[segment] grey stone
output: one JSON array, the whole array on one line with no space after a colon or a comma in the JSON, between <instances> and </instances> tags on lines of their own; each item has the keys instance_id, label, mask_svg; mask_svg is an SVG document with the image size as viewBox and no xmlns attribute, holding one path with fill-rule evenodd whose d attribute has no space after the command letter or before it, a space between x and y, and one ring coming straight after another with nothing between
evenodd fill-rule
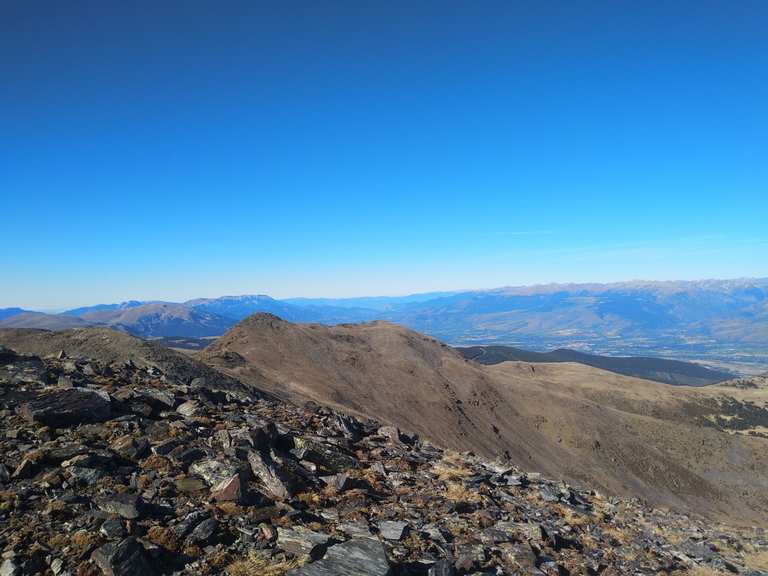
<instances>
[{"instance_id":1,"label":"grey stone","mask_svg":"<svg viewBox=\"0 0 768 576\"><path fill-rule=\"evenodd\" d=\"M0 576L17 576L21 573L20 569L13 558L8 558L3 561L2 565L0 565Z\"/></svg>"},{"instance_id":2,"label":"grey stone","mask_svg":"<svg viewBox=\"0 0 768 576\"><path fill-rule=\"evenodd\" d=\"M127 493L115 494L97 499L97 506L102 510L109 513L118 515L123 518L128 519L135 519L141 516L144 503L139 495Z\"/></svg>"},{"instance_id":3,"label":"grey stone","mask_svg":"<svg viewBox=\"0 0 768 576\"><path fill-rule=\"evenodd\" d=\"M453 565L449 560L444 559L440 560L430 567L428 571L428 576L453 576L457 573Z\"/></svg>"},{"instance_id":4,"label":"grey stone","mask_svg":"<svg viewBox=\"0 0 768 576\"><path fill-rule=\"evenodd\" d=\"M148 441L144 438L134 438L130 435L126 435L112 443L111 448L117 453L130 460L136 460L142 457L146 452L149 446Z\"/></svg>"},{"instance_id":5,"label":"grey stone","mask_svg":"<svg viewBox=\"0 0 768 576\"><path fill-rule=\"evenodd\" d=\"M87 485L92 485L105 476L104 471L98 469L76 466L72 466L66 469L72 478Z\"/></svg>"},{"instance_id":6,"label":"grey stone","mask_svg":"<svg viewBox=\"0 0 768 576\"><path fill-rule=\"evenodd\" d=\"M204 520L206 520L211 515L205 511L197 510L189 514L175 526L172 529L177 538L184 538L199 524Z\"/></svg>"},{"instance_id":7,"label":"grey stone","mask_svg":"<svg viewBox=\"0 0 768 576\"><path fill-rule=\"evenodd\" d=\"M383 545L379 541L368 539L355 539L333 546L328 549L323 559L307 564L300 568L289 571L287 576L392 576L392 571L388 563Z\"/></svg>"},{"instance_id":8,"label":"grey stone","mask_svg":"<svg viewBox=\"0 0 768 576\"><path fill-rule=\"evenodd\" d=\"M196 462L190 465L189 472L204 479L211 486L217 485L231 478L239 472L237 466L227 461L215 459L209 459Z\"/></svg>"},{"instance_id":9,"label":"grey stone","mask_svg":"<svg viewBox=\"0 0 768 576\"><path fill-rule=\"evenodd\" d=\"M126 531L121 520L117 519L108 519L100 526L100 533L106 538L111 540L114 539L119 539L125 537Z\"/></svg>"},{"instance_id":10,"label":"grey stone","mask_svg":"<svg viewBox=\"0 0 768 576\"><path fill-rule=\"evenodd\" d=\"M187 539L190 543L202 545L206 545L212 543L215 539L219 528L219 524L217 520L213 518L210 518L199 523L191 532Z\"/></svg>"},{"instance_id":11,"label":"grey stone","mask_svg":"<svg viewBox=\"0 0 768 576\"><path fill-rule=\"evenodd\" d=\"M283 465L284 461L279 461L274 454L264 455L256 451L249 451L247 456L252 472L260 481L269 495L275 498L284 499L290 498L298 491L307 485L304 479L296 473L296 467L291 468Z\"/></svg>"},{"instance_id":12,"label":"grey stone","mask_svg":"<svg viewBox=\"0 0 768 576\"><path fill-rule=\"evenodd\" d=\"M159 455L166 455L170 453L175 448L180 445L180 441L176 439L170 439L157 444L152 446L151 449L152 453Z\"/></svg>"},{"instance_id":13,"label":"grey stone","mask_svg":"<svg viewBox=\"0 0 768 576\"><path fill-rule=\"evenodd\" d=\"M378 526L381 537L387 540L393 540L397 541L402 539L406 535L409 528L407 522L397 521L383 521L378 524Z\"/></svg>"},{"instance_id":14,"label":"grey stone","mask_svg":"<svg viewBox=\"0 0 768 576\"><path fill-rule=\"evenodd\" d=\"M52 392L44 395L24 405L21 409L21 414L29 421L56 428L75 426L79 424L102 422L110 418L111 414L111 406L110 401L96 391L81 389L66 389Z\"/></svg>"},{"instance_id":15,"label":"grey stone","mask_svg":"<svg viewBox=\"0 0 768 576\"><path fill-rule=\"evenodd\" d=\"M148 559L144 549L133 537L122 540L118 543L109 543L94 551L91 558L106 576L153 576L157 573Z\"/></svg>"},{"instance_id":16,"label":"grey stone","mask_svg":"<svg viewBox=\"0 0 768 576\"><path fill-rule=\"evenodd\" d=\"M176 411L180 414L186 417L191 417L197 414L200 410L200 406L198 402L194 400L190 400L183 403L176 408Z\"/></svg>"},{"instance_id":17,"label":"grey stone","mask_svg":"<svg viewBox=\"0 0 768 576\"><path fill-rule=\"evenodd\" d=\"M278 536L277 540L278 546L285 551L297 556L308 555L314 559L320 558L324 553L330 537L326 534L315 532L299 526L293 529L278 527L277 532Z\"/></svg>"}]
</instances>

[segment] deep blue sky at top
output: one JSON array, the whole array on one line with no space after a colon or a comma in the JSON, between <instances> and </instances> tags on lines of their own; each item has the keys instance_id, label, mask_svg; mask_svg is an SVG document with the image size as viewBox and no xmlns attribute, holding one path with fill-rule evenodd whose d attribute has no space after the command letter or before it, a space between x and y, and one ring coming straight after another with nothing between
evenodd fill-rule
<instances>
[{"instance_id":1,"label":"deep blue sky at top","mask_svg":"<svg viewBox=\"0 0 768 576\"><path fill-rule=\"evenodd\" d=\"M0 305L52 307L135 298L175 299L262 291L277 296L383 294L557 281L768 276L768 3L761 1L477 1L130 2L13 0L0 3Z\"/></svg>"}]
</instances>

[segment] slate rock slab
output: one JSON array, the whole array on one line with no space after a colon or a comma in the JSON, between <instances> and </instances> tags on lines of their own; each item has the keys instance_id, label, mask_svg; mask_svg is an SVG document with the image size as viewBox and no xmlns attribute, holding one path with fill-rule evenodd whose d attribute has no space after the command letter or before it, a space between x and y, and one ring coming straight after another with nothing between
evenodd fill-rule
<instances>
[{"instance_id":1,"label":"slate rock slab","mask_svg":"<svg viewBox=\"0 0 768 576\"><path fill-rule=\"evenodd\" d=\"M247 457L248 462L255 477L259 479L270 496L280 499L285 499L289 498L306 486L306 482L298 472L298 466L286 466L287 462L281 461L272 453L268 455L255 451L249 451Z\"/></svg>"},{"instance_id":2,"label":"slate rock slab","mask_svg":"<svg viewBox=\"0 0 768 576\"><path fill-rule=\"evenodd\" d=\"M135 538L130 537L118 543L109 543L95 550L91 557L106 576L155 576L156 572L148 560L144 549Z\"/></svg>"},{"instance_id":3,"label":"slate rock slab","mask_svg":"<svg viewBox=\"0 0 768 576\"><path fill-rule=\"evenodd\" d=\"M323 559L307 564L300 568L289 571L287 576L392 576L392 571L387 560L384 548L380 542L369 539L353 539L329 548Z\"/></svg>"},{"instance_id":4,"label":"slate rock slab","mask_svg":"<svg viewBox=\"0 0 768 576\"><path fill-rule=\"evenodd\" d=\"M144 506L144 503L140 496L135 494L123 493L120 493L100 498L96 501L98 507L102 510L111 514L114 514L126 519L135 519L141 517Z\"/></svg>"},{"instance_id":5,"label":"slate rock slab","mask_svg":"<svg viewBox=\"0 0 768 576\"><path fill-rule=\"evenodd\" d=\"M212 459L196 462L189 467L190 473L202 478L210 485L215 486L232 478L238 471L237 466L230 462L222 460Z\"/></svg>"},{"instance_id":6,"label":"slate rock slab","mask_svg":"<svg viewBox=\"0 0 768 576\"><path fill-rule=\"evenodd\" d=\"M21 411L22 416L30 422L35 422L56 428L70 427L85 423L96 423L108 420L111 416L111 404L108 395L94 391L81 389L64 389L43 395L22 406Z\"/></svg>"},{"instance_id":7,"label":"slate rock slab","mask_svg":"<svg viewBox=\"0 0 768 576\"><path fill-rule=\"evenodd\" d=\"M407 534L409 527L406 522L398 521L383 521L378 526L382 538L389 540L400 540Z\"/></svg>"},{"instance_id":8,"label":"slate rock slab","mask_svg":"<svg viewBox=\"0 0 768 576\"><path fill-rule=\"evenodd\" d=\"M320 533L300 527L293 529L278 527L277 529L278 537L277 541L280 548L296 556L308 555L312 558L318 558L322 556L330 537L326 534Z\"/></svg>"}]
</instances>

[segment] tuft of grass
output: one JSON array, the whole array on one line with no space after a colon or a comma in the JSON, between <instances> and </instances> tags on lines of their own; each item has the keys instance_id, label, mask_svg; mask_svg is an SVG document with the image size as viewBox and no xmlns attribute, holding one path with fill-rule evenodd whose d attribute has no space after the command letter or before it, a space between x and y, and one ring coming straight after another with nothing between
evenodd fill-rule
<instances>
[{"instance_id":1,"label":"tuft of grass","mask_svg":"<svg viewBox=\"0 0 768 576\"><path fill-rule=\"evenodd\" d=\"M706 566L697 566L689 568L684 572L678 574L681 576L724 576L726 575L722 572Z\"/></svg>"},{"instance_id":2,"label":"tuft of grass","mask_svg":"<svg viewBox=\"0 0 768 576\"><path fill-rule=\"evenodd\" d=\"M454 482L449 482L446 487L444 495L448 501L467 504L477 504L481 502L482 498L478 492L470 490L460 483Z\"/></svg>"},{"instance_id":3,"label":"tuft of grass","mask_svg":"<svg viewBox=\"0 0 768 576\"><path fill-rule=\"evenodd\" d=\"M153 454L140 462L140 468L147 470L153 470L162 476L168 476L173 468L173 466L169 459L159 455Z\"/></svg>"},{"instance_id":4,"label":"tuft of grass","mask_svg":"<svg viewBox=\"0 0 768 576\"><path fill-rule=\"evenodd\" d=\"M472 475L472 471L465 463L463 457L459 453L451 451L446 451L442 459L433 465L433 471L437 476L439 480L454 482Z\"/></svg>"},{"instance_id":5,"label":"tuft of grass","mask_svg":"<svg viewBox=\"0 0 768 576\"><path fill-rule=\"evenodd\" d=\"M237 560L229 564L225 569L227 576L250 576L258 574L260 576L281 576L290 570L300 567L299 561L283 559L279 560L270 559L261 554L251 551L247 557Z\"/></svg>"},{"instance_id":6,"label":"tuft of grass","mask_svg":"<svg viewBox=\"0 0 768 576\"><path fill-rule=\"evenodd\" d=\"M754 570L768 570L768 550L758 552L746 555L744 559L745 564L750 568Z\"/></svg>"},{"instance_id":7,"label":"tuft of grass","mask_svg":"<svg viewBox=\"0 0 768 576\"><path fill-rule=\"evenodd\" d=\"M147 535L150 541L167 550L174 552L178 551L179 547L179 543L178 539L173 531L167 528L160 526L152 526L148 531Z\"/></svg>"}]
</instances>

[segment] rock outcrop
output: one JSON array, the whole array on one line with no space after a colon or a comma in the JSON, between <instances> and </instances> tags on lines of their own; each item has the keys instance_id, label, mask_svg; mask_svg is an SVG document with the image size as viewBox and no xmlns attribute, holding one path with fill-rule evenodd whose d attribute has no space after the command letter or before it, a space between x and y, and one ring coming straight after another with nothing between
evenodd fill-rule
<instances>
[{"instance_id":1,"label":"rock outcrop","mask_svg":"<svg viewBox=\"0 0 768 576\"><path fill-rule=\"evenodd\" d=\"M760 575L755 563L768 549L765 531L728 529L692 516L652 509L639 501L615 498L540 477L500 461L491 462L469 453L451 452L377 422L357 420L316 405L299 407L264 397L246 397L239 391L215 391L168 377L161 370L120 361L111 364L17 355L5 350L0 357L0 542L3 555L1 574L152 576L160 574L228 575L359 576L519 574L557 575L694 574L695 570ZM46 402L57 394L70 399L73 390L87 399L100 398L111 408L93 415L74 409L72 402ZM30 417L34 407L45 401L45 419ZM175 409L192 401L197 409L186 413Z\"/></svg>"}]
</instances>

